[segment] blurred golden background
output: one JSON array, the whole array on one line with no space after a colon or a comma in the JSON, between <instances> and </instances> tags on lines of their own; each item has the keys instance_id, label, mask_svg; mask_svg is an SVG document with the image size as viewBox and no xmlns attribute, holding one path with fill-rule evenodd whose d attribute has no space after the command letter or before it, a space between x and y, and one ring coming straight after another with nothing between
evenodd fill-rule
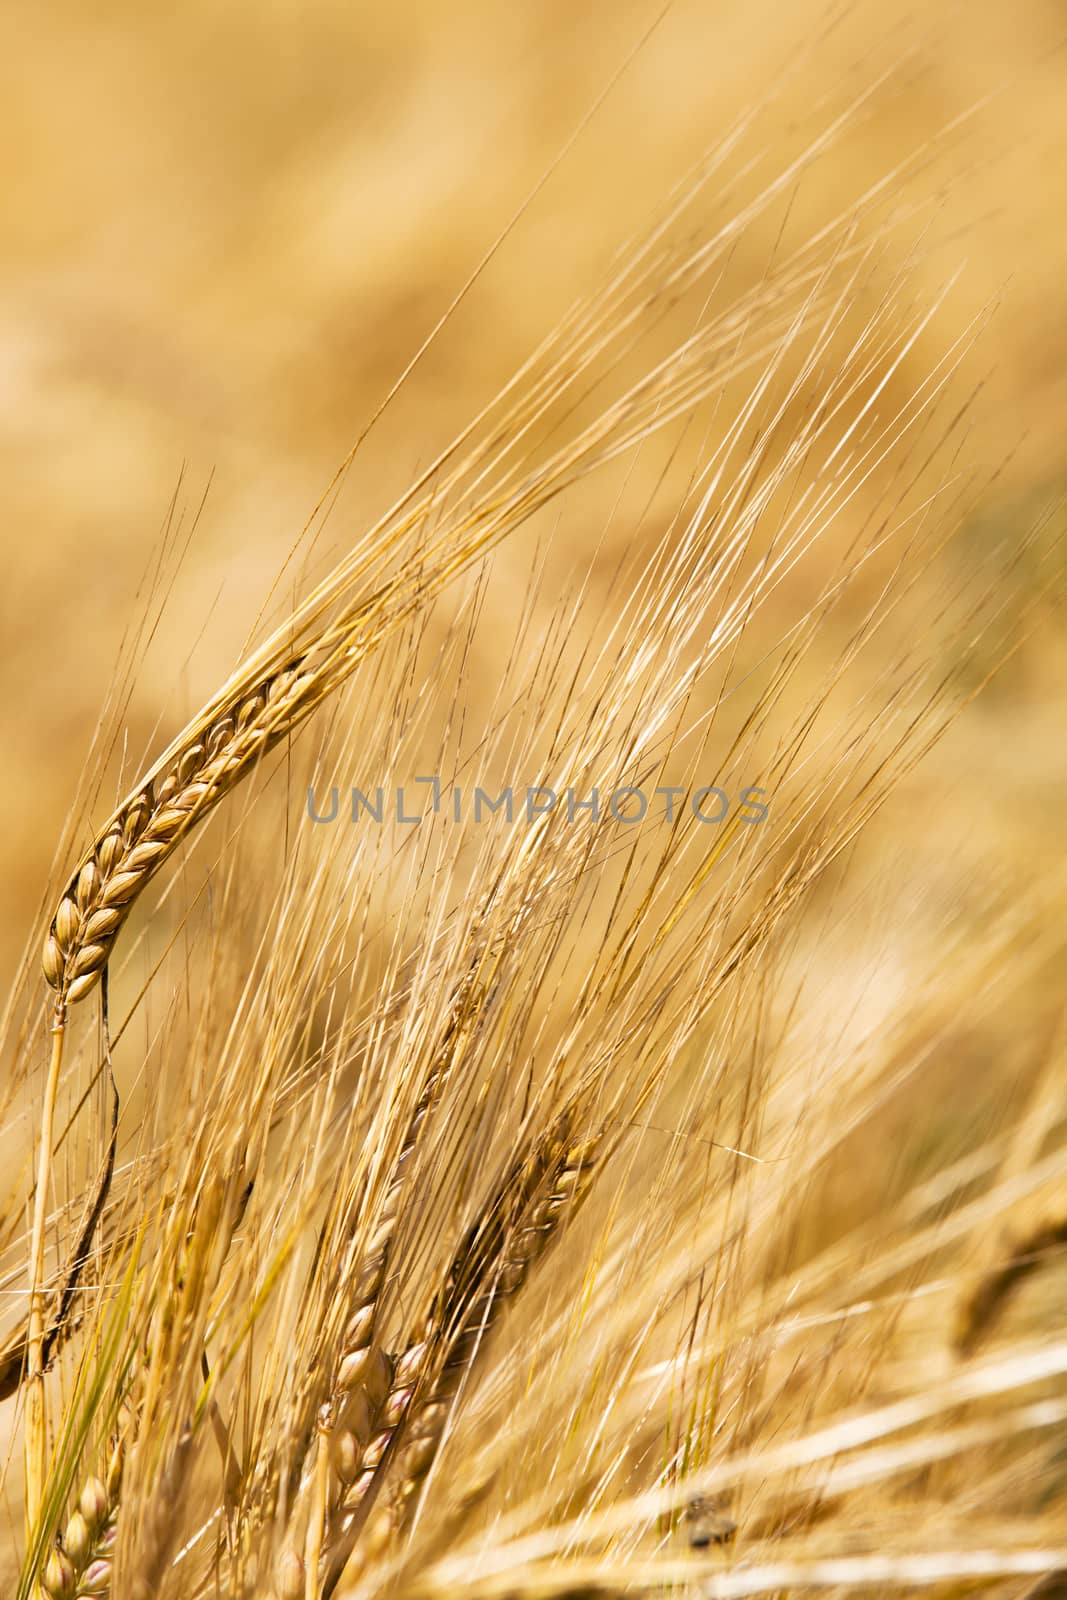
<instances>
[{"instance_id":1,"label":"blurred golden background","mask_svg":"<svg viewBox=\"0 0 1067 1600\"><path fill-rule=\"evenodd\" d=\"M918 278L934 293L958 265L964 269L934 330L945 343L993 302L996 311L955 380L961 399L981 382L970 419L972 453L1000 471L988 515L997 529L1024 525L1067 478L1067 224L1067 14L1059 0L824 6L811 0L679 0L665 12L626 0L399 0L388 6L325 0L187 0L179 6L14 1L4 8L0 385L3 516L0 851L8 914L0 924L6 972L32 928L53 850L124 632L142 613L136 591L177 483L189 511L211 486L167 614L131 706L130 751L149 746L164 702L170 731L219 679L335 466L493 240L628 58L626 69L368 443L329 530L339 550L516 366L576 292L594 287L618 243L655 210L682 173L755 100L779 92L752 137L773 168L797 149L797 120L870 95L858 123L808 180L801 202L827 214L960 120L937 167L920 163L900 185L900 202L933 200ZM1060 633L1044 628L1041 646L937 758L943 804L926 806L916 862L958 853L957 882L970 870L1006 875L1059 861L1064 790L1064 655ZM527 570L530 553L506 546L495 560L502 593ZM925 349L917 348L906 380L921 379Z\"/></svg>"}]
</instances>

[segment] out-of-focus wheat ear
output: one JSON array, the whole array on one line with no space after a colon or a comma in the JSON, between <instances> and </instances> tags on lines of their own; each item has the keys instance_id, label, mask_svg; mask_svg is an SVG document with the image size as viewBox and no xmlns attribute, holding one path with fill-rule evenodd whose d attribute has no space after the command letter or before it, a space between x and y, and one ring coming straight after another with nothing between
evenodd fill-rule
<instances>
[{"instance_id":1,"label":"out-of-focus wheat ear","mask_svg":"<svg viewBox=\"0 0 1067 1600\"><path fill-rule=\"evenodd\" d=\"M991 1330L1010 1298L1021 1284L1046 1264L1050 1253L1067 1248L1067 1210L1044 1218L1041 1222L1022 1235L1008 1248L1004 1259L995 1269L984 1276L963 1303L958 1314L955 1341L956 1352L962 1357L970 1356Z\"/></svg>"},{"instance_id":2,"label":"out-of-focus wheat ear","mask_svg":"<svg viewBox=\"0 0 1067 1600\"><path fill-rule=\"evenodd\" d=\"M84 1484L75 1510L45 1565L41 1580L42 1593L50 1600L108 1600L112 1593L113 1560L125 1447L120 1439L112 1451L106 1478L90 1477Z\"/></svg>"},{"instance_id":3,"label":"out-of-focus wheat ear","mask_svg":"<svg viewBox=\"0 0 1067 1600\"><path fill-rule=\"evenodd\" d=\"M434 1463L461 1384L473 1367L479 1352L505 1308L516 1298L567 1214L572 1214L586 1193L592 1179L596 1141L590 1140L567 1146L550 1176L507 1238L500 1264L470 1303L449 1340L435 1380L424 1402L418 1402L409 1415L405 1439L397 1455L397 1532L414 1510L422 1487Z\"/></svg>"},{"instance_id":4,"label":"out-of-focus wheat ear","mask_svg":"<svg viewBox=\"0 0 1067 1600\"><path fill-rule=\"evenodd\" d=\"M187 1487L200 1420L209 1414L210 1393L205 1391L203 1404L180 1411L164 1388L177 1363L188 1358L191 1324L214 1284L213 1268L226 1259L249 1196L243 1175L243 1157L230 1161L224 1176L209 1178L192 1203L191 1213L174 1205L167 1221L160 1255L167 1271L163 1287L152 1296L150 1315L139 1331L140 1356L127 1399L127 1416L121 1439L134 1479L135 1492L128 1495L125 1514L116 1502L115 1593L127 1600L154 1600L168 1571L182 1523L177 1514ZM159 1432L165 1428L176 1434L161 1456L156 1455Z\"/></svg>"},{"instance_id":5,"label":"out-of-focus wheat ear","mask_svg":"<svg viewBox=\"0 0 1067 1600\"><path fill-rule=\"evenodd\" d=\"M359 1471L345 1495L327 1555L321 1595L327 1600L342 1577L351 1578L374 1562L403 1528L435 1459L459 1386L503 1307L518 1294L563 1217L587 1193L596 1141L569 1142L570 1116L566 1113L526 1159L515 1164L497 1191L481 1222L469 1231L426 1318L424 1334L397 1360L393 1384L380 1412L381 1427L363 1454ZM387 1462L396 1467L385 1504L372 1505Z\"/></svg>"},{"instance_id":6,"label":"out-of-focus wheat ear","mask_svg":"<svg viewBox=\"0 0 1067 1600\"><path fill-rule=\"evenodd\" d=\"M127 1573L123 1581L123 1595L129 1594L130 1600L156 1600L161 1582L169 1565L177 1536L178 1522L175 1511L181 1499L188 1471L194 1435L192 1425L186 1424L168 1455L139 1537L135 1570Z\"/></svg>"},{"instance_id":7,"label":"out-of-focus wheat ear","mask_svg":"<svg viewBox=\"0 0 1067 1600\"><path fill-rule=\"evenodd\" d=\"M378 1317L403 1200L419 1140L452 1072L461 1035L468 1027L475 997L483 993L475 986L473 969L459 985L440 1042L406 1129L370 1239L366 1243L350 1295L350 1309L330 1393L330 1461L333 1490L327 1490L323 1526L327 1532L363 1471L363 1455L381 1426L381 1411L394 1381L394 1364L378 1340ZM314 1505L317 1465L322 1457L322 1438L316 1436L311 1462L303 1452L298 1495L290 1520L290 1539L283 1554L300 1562L302 1570L317 1575L318 1557L313 1566L306 1554L311 1522L317 1515ZM304 1554L299 1554L292 1539L298 1539L305 1514L310 1519L304 1534Z\"/></svg>"},{"instance_id":8,"label":"out-of-focus wheat ear","mask_svg":"<svg viewBox=\"0 0 1067 1600\"><path fill-rule=\"evenodd\" d=\"M61 1068L66 1017L66 1009L62 999L56 999L51 1028L52 1045L42 1111L30 1251L30 1293L27 1347L27 1395L24 1434L25 1468L25 1515L28 1545L35 1537L42 1510L46 1473L48 1432L44 1375L45 1316L43 1292L45 1232L53 1146L55 1110Z\"/></svg>"},{"instance_id":9,"label":"out-of-focus wheat ear","mask_svg":"<svg viewBox=\"0 0 1067 1600\"><path fill-rule=\"evenodd\" d=\"M60 1003L73 1004L86 996L97 983L118 934L137 897L180 842L230 789L310 712L316 703L315 675L302 670L303 658L299 656L221 709L205 727L196 723L163 772L146 779L112 816L74 872L54 914L45 939L42 960L44 974Z\"/></svg>"},{"instance_id":10,"label":"out-of-focus wheat ear","mask_svg":"<svg viewBox=\"0 0 1067 1600\"><path fill-rule=\"evenodd\" d=\"M378 1317L399 1219L400 1206L408 1184L412 1162L426 1124L449 1079L462 1036L466 1033L486 991L475 984L476 968L472 968L457 987L441 1039L405 1131L404 1139L395 1161L372 1234L363 1251L351 1294L352 1307L344 1333L331 1391L330 1457L335 1487L332 1503L335 1513L363 1471L363 1456L380 1424L380 1413L394 1381L393 1362L376 1337ZM301 1496L305 1498L313 1491L314 1467L306 1465L301 1477ZM290 1521L297 1533L302 1518L298 1504ZM291 1543L285 1553L298 1554Z\"/></svg>"}]
</instances>

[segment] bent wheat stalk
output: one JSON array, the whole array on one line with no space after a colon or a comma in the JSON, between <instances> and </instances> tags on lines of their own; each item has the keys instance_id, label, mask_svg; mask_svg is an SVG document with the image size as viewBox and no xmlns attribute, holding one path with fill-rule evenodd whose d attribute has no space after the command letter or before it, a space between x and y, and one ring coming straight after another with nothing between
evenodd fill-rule
<instances>
[{"instance_id":1,"label":"bent wheat stalk","mask_svg":"<svg viewBox=\"0 0 1067 1600\"><path fill-rule=\"evenodd\" d=\"M111 1067L109 1048L104 1063L108 1076L111 1103L107 1145L101 1170L94 1189L86 1201L84 1217L57 1300L56 1307L41 1339L40 1364L42 1371L47 1371L56 1351L72 1324L71 1309L109 1197L117 1149L119 1097ZM12 1341L0 1358L0 1402L17 1392L29 1368L30 1337L27 1323L26 1333ZM105 999L105 1036L106 1040L106 1003Z\"/></svg>"}]
</instances>

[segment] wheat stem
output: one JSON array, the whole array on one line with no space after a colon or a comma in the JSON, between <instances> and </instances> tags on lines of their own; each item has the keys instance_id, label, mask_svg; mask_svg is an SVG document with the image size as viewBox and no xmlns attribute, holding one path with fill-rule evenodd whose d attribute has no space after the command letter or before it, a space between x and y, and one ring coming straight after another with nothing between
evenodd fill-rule
<instances>
[{"instance_id":1,"label":"wheat stem","mask_svg":"<svg viewBox=\"0 0 1067 1600\"><path fill-rule=\"evenodd\" d=\"M320 1410L317 1428L317 1444L311 1512L308 1523L304 1557L305 1577L304 1600L318 1600L318 1573L327 1505L332 1414L330 1405L326 1404Z\"/></svg>"},{"instance_id":2,"label":"wheat stem","mask_svg":"<svg viewBox=\"0 0 1067 1600\"><path fill-rule=\"evenodd\" d=\"M30 1257L30 1295L27 1358L28 1387L25 1432L25 1511L27 1538L32 1541L40 1518L46 1473L47 1421L44 1387L44 1297L43 1288L46 1216L53 1147L55 1108L61 1069L65 1028L65 1005L59 1000L54 1008L51 1032L51 1053L42 1112Z\"/></svg>"}]
</instances>

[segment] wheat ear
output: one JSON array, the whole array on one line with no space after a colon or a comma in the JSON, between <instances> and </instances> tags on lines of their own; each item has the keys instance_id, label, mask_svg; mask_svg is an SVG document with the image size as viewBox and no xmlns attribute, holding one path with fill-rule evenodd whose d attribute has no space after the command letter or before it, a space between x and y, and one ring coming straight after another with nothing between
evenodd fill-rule
<instances>
[{"instance_id":1,"label":"wheat ear","mask_svg":"<svg viewBox=\"0 0 1067 1600\"><path fill-rule=\"evenodd\" d=\"M398 1531L434 1461L458 1387L478 1348L506 1301L518 1294L534 1261L543 1251L565 1208L577 1203L588 1187L594 1144L570 1141L570 1117L566 1113L526 1156L513 1165L480 1220L470 1230L452 1262L424 1322L423 1331L394 1363L392 1383L379 1411L377 1432L363 1451L358 1470L347 1489L328 1537L321 1595L328 1600L358 1549L358 1560L371 1561ZM394 1455L399 1475L394 1500L367 1524L374 1496Z\"/></svg>"},{"instance_id":2,"label":"wheat ear","mask_svg":"<svg viewBox=\"0 0 1067 1600\"><path fill-rule=\"evenodd\" d=\"M301 670L304 658L296 658L227 706L204 727L195 726L161 775L147 779L112 817L74 873L56 911L45 940L42 963L46 980L56 991L59 1005L84 999L98 981L118 933L137 896L189 830L315 706L316 676Z\"/></svg>"},{"instance_id":3,"label":"wheat ear","mask_svg":"<svg viewBox=\"0 0 1067 1600\"><path fill-rule=\"evenodd\" d=\"M77 1506L45 1564L41 1582L42 1591L51 1600L105 1600L111 1595L118 1508L124 1459L124 1446L121 1438L112 1451L106 1478L90 1477L81 1490Z\"/></svg>"},{"instance_id":4,"label":"wheat ear","mask_svg":"<svg viewBox=\"0 0 1067 1600\"><path fill-rule=\"evenodd\" d=\"M478 1353L507 1304L518 1295L555 1234L565 1212L571 1215L584 1197L591 1181L598 1140L587 1140L566 1145L527 1210L507 1233L500 1259L469 1302L448 1342L436 1377L425 1401L411 1409L406 1438L398 1456L398 1530L413 1512L419 1492L435 1460L461 1384L472 1369Z\"/></svg>"},{"instance_id":5,"label":"wheat ear","mask_svg":"<svg viewBox=\"0 0 1067 1600\"><path fill-rule=\"evenodd\" d=\"M323 1493L317 1477L321 1463L327 1455L339 1488L335 1502L361 1472L363 1456L394 1377L393 1363L377 1337L377 1323L396 1236L401 1205L415 1152L428 1120L451 1075L459 1046L488 993L485 985L477 983L478 967L475 963L456 987L440 1042L407 1125L369 1241L365 1244L351 1291L350 1306L329 1398L321 1408L313 1450L299 1453L305 1463L300 1490L312 1501L303 1557L290 1544L282 1555L294 1589L297 1567L314 1575L318 1570L318 1547L328 1519L329 1495Z\"/></svg>"},{"instance_id":6,"label":"wheat ear","mask_svg":"<svg viewBox=\"0 0 1067 1600\"><path fill-rule=\"evenodd\" d=\"M956 1352L962 1356L970 1355L989 1331L1010 1297L1022 1282L1040 1268L1048 1254L1067 1245L1067 1212L1048 1217L1017 1239L1002 1263L982 1279L963 1305L959 1318L956 1339Z\"/></svg>"}]
</instances>

